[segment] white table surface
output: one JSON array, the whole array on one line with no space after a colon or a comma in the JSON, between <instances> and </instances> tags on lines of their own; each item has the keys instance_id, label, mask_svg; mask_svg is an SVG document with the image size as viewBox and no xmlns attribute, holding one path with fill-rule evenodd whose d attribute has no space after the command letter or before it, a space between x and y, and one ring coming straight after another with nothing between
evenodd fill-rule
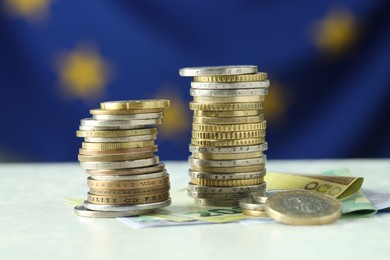
<instances>
[{"instance_id":1,"label":"white table surface","mask_svg":"<svg viewBox=\"0 0 390 260\"><path fill-rule=\"evenodd\" d=\"M132 259L236 259L328 259L390 259L390 214L381 214L370 217L350 219L344 218L331 225L317 226L290 226L274 222L245 225L237 223L141 229L133 229L115 219L103 219L83 218L75 216L72 207L67 204L65 198L86 197L86 173L77 163L60 164L0 164L0 259ZM266 168L273 171L312 173L339 167L348 167L354 176L365 176L364 187L390 193L390 160L327 160L305 161L275 161L270 160ZM188 181L187 162L164 162L171 175L172 190L184 187ZM173 208L192 203L192 199L185 196L177 197L173 196Z\"/></svg>"}]
</instances>

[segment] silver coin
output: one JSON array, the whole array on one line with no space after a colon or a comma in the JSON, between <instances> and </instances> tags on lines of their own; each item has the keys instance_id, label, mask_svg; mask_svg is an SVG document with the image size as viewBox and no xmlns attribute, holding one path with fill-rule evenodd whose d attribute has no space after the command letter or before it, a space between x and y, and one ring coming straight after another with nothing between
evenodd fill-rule
<instances>
[{"instance_id":1,"label":"silver coin","mask_svg":"<svg viewBox=\"0 0 390 260\"><path fill-rule=\"evenodd\" d=\"M154 209L137 210L123 211L100 211L90 210L85 208L84 205L79 205L74 208L74 210L75 214L82 217L99 218L108 218L125 217L141 215L152 212Z\"/></svg>"},{"instance_id":2,"label":"silver coin","mask_svg":"<svg viewBox=\"0 0 390 260\"><path fill-rule=\"evenodd\" d=\"M234 207L238 206L239 203L238 200L215 200L205 199L195 198L194 201L196 205L207 207Z\"/></svg>"},{"instance_id":3,"label":"silver coin","mask_svg":"<svg viewBox=\"0 0 390 260\"><path fill-rule=\"evenodd\" d=\"M268 88L270 85L269 79L264 81L248 82L233 82L229 83L221 82L215 83L217 82L194 82L196 81L191 82L191 88L196 89L216 89L214 90L223 89L245 89L264 88Z\"/></svg>"},{"instance_id":4,"label":"silver coin","mask_svg":"<svg viewBox=\"0 0 390 260\"><path fill-rule=\"evenodd\" d=\"M110 181L122 181L135 180L139 180L155 178L163 177L167 175L168 175L166 170L163 171L154 173L143 174L135 175L127 175L129 176L123 175L118 176L112 175L94 175L90 177L95 180Z\"/></svg>"},{"instance_id":5,"label":"silver coin","mask_svg":"<svg viewBox=\"0 0 390 260\"><path fill-rule=\"evenodd\" d=\"M189 173L188 175L192 178L204 179L217 180L236 180L249 179L258 178L262 177L266 175L266 170L264 170L256 172L247 172L230 174L228 173L216 174L218 173L199 172L189 169Z\"/></svg>"},{"instance_id":6,"label":"silver coin","mask_svg":"<svg viewBox=\"0 0 390 260\"><path fill-rule=\"evenodd\" d=\"M265 182L257 185L244 186L224 187L201 186L189 183L187 187L187 190L191 192L212 193L241 193L260 192L264 192L266 188L266 184Z\"/></svg>"},{"instance_id":7,"label":"silver coin","mask_svg":"<svg viewBox=\"0 0 390 260\"><path fill-rule=\"evenodd\" d=\"M248 159L230 160L205 160L193 158L192 156L189 156L188 163L192 166L216 167L227 167L244 166L248 166L253 165L262 164L266 163L266 157L264 154L263 156L255 158Z\"/></svg>"},{"instance_id":8,"label":"silver coin","mask_svg":"<svg viewBox=\"0 0 390 260\"><path fill-rule=\"evenodd\" d=\"M250 210L265 211L265 204L267 200L267 197L263 196L256 196L256 200L254 200L252 196L250 197L244 198L239 201L239 206L244 209Z\"/></svg>"},{"instance_id":9,"label":"silver coin","mask_svg":"<svg viewBox=\"0 0 390 260\"><path fill-rule=\"evenodd\" d=\"M211 200L238 200L244 198L250 197L254 195L256 196L260 196L263 195L263 192L242 193L210 193L192 192L189 191L187 192L188 196L189 196L193 198L199 198Z\"/></svg>"},{"instance_id":10,"label":"silver coin","mask_svg":"<svg viewBox=\"0 0 390 260\"><path fill-rule=\"evenodd\" d=\"M268 88L247 89L229 89L223 90L217 89L219 90L198 89L192 89L191 87L190 91L190 95L192 96L201 97L233 97L246 96L250 96L267 95L268 93Z\"/></svg>"},{"instance_id":11,"label":"silver coin","mask_svg":"<svg viewBox=\"0 0 390 260\"><path fill-rule=\"evenodd\" d=\"M85 208L90 210L105 211L125 211L142 210L155 209L165 207L170 205L171 203L171 198L168 199L168 200L160 202L144 204L139 204L122 206L118 205L108 205L94 204L87 202L89 201L84 201L84 206Z\"/></svg>"},{"instance_id":12,"label":"silver coin","mask_svg":"<svg viewBox=\"0 0 390 260\"><path fill-rule=\"evenodd\" d=\"M254 152L263 151L268 149L268 145L266 142L258 145L248 146L228 147L207 147L197 146L190 144L189 147L189 151L193 153L243 153Z\"/></svg>"},{"instance_id":13,"label":"silver coin","mask_svg":"<svg viewBox=\"0 0 390 260\"><path fill-rule=\"evenodd\" d=\"M182 76L204 76L225 75L233 75L248 74L257 73L258 71L258 67L253 65L237 65L233 66L217 66L199 67L195 67L181 68L179 71L179 75Z\"/></svg>"},{"instance_id":14,"label":"silver coin","mask_svg":"<svg viewBox=\"0 0 390 260\"><path fill-rule=\"evenodd\" d=\"M160 163L159 157L157 156L151 158L127 161L107 162L80 162L81 167L85 169L92 170L112 170L117 169L136 168L145 167L155 165Z\"/></svg>"},{"instance_id":15,"label":"silver coin","mask_svg":"<svg viewBox=\"0 0 390 260\"><path fill-rule=\"evenodd\" d=\"M98 120L91 118L84 118L86 119L81 119L81 125L88 126L100 127L103 126L131 126L150 125L160 124L162 123L162 119L155 119L135 120Z\"/></svg>"},{"instance_id":16,"label":"silver coin","mask_svg":"<svg viewBox=\"0 0 390 260\"><path fill-rule=\"evenodd\" d=\"M156 119L163 118L163 113L161 112L157 112L159 113L148 113L140 114L120 115L104 115L94 114L93 117L94 119L101 120L135 120Z\"/></svg>"},{"instance_id":17,"label":"silver coin","mask_svg":"<svg viewBox=\"0 0 390 260\"><path fill-rule=\"evenodd\" d=\"M140 136L136 136L116 137L106 137L102 138L98 137L90 137L84 138L85 142L100 142L98 143L105 142L132 142L143 141L154 140L156 139L156 135L138 135Z\"/></svg>"}]
</instances>

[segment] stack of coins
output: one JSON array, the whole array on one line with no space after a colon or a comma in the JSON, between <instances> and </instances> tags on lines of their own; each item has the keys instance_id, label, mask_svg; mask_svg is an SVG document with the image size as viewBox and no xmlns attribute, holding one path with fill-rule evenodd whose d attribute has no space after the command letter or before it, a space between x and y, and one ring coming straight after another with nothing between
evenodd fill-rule
<instances>
[{"instance_id":1,"label":"stack of coins","mask_svg":"<svg viewBox=\"0 0 390 260\"><path fill-rule=\"evenodd\" d=\"M189 150L193 154L189 158L190 171L189 169L190 182L188 188L188 194L195 199L195 203L202 206L219 206L223 207L238 206L239 199L256 195L263 195L266 185L264 181L266 157L262 152L268 148L265 139L266 122L262 113L264 97L268 92L269 83L266 73L259 73L257 66L220 66L216 67L183 68L178 72L182 76L194 76L194 80L191 84L190 93L194 100L190 104L190 109L194 111L191 142Z\"/></svg>"},{"instance_id":2,"label":"stack of coins","mask_svg":"<svg viewBox=\"0 0 390 260\"><path fill-rule=\"evenodd\" d=\"M155 126L162 123L164 109L170 106L169 100L135 100L133 101L114 101L101 103L100 108L91 110L92 118L82 119L80 127L76 134L84 139L78 157L81 165L89 175L87 182L89 190L85 204L74 208L77 215L89 217L112 217L137 215L149 212L155 209L170 205L169 190L170 186L169 177L164 165L160 161L158 156L154 154L157 150L155 142L158 130Z\"/></svg>"}]
</instances>

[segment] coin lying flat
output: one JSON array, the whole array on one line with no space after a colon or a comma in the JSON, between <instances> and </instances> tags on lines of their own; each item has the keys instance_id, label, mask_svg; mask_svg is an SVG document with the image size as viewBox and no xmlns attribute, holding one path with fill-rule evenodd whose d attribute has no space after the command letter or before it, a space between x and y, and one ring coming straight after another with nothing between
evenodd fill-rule
<instances>
[{"instance_id":1,"label":"coin lying flat","mask_svg":"<svg viewBox=\"0 0 390 260\"><path fill-rule=\"evenodd\" d=\"M248 74L257 73L258 69L258 67L254 65L237 65L233 66L219 66L199 67L195 67L181 68L179 71L179 75L182 76L203 76L224 75L229 75Z\"/></svg>"},{"instance_id":2,"label":"coin lying flat","mask_svg":"<svg viewBox=\"0 0 390 260\"><path fill-rule=\"evenodd\" d=\"M84 201L84 206L85 208L90 210L105 211L127 211L155 209L165 207L170 205L171 204L171 200L170 198L164 201L146 204L142 204L126 205L125 206L121 205L105 205L89 203L88 201Z\"/></svg>"},{"instance_id":3,"label":"coin lying flat","mask_svg":"<svg viewBox=\"0 0 390 260\"><path fill-rule=\"evenodd\" d=\"M270 217L277 221L287 224L296 225L316 225L332 223L341 217L342 211L341 203L336 199L322 193L306 190L289 190L285 191L278 191L273 193L269 193L269 197L257 197L241 199L239 205L246 210L265 212Z\"/></svg>"},{"instance_id":4,"label":"coin lying flat","mask_svg":"<svg viewBox=\"0 0 390 260\"><path fill-rule=\"evenodd\" d=\"M170 106L170 101L168 100L126 100L122 101L113 101L103 102L99 105L101 109L112 110L126 110L137 109L135 110L144 109L161 109L166 108Z\"/></svg>"},{"instance_id":5,"label":"coin lying flat","mask_svg":"<svg viewBox=\"0 0 390 260\"><path fill-rule=\"evenodd\" d=\"M152 212L153 210L154 209L139 210L119 211L100 211L90 210L85 208L84 205L79 205L74 208L74 210L75 214L82 217L101 218L108 218L125 217L141 215Z\"/></svg>"}]
</instances>

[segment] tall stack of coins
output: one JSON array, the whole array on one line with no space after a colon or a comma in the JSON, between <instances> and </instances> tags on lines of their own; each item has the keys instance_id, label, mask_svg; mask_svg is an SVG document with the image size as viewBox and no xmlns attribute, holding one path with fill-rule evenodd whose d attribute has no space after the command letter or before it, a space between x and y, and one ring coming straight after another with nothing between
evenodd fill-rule
<instances>
[{"instance_id":1,"label":"tall stack of coins","mask_svg":"<svg viewBox=\"0 0 390 260\"><path fill-rule=\"evenodd\" d=\"M159 157L154 153L158 150L155 141L158 131L155 126L162 123L164 109L170 106L169 100L135 100L133 101L114 101L101 103L100 108L91 110L92 118L82 119L80 127L76 134L84 139L78 157L81 165L86 171L90 175L87 180L89 191L84 205L76 207L75 211L77 215L89 217L111 217L139 215L170 204L169 190L170 186L169 177L164 165L160 162Z\"/></svg>"},{"instance_id":2,"label":"tall stack of coins","mask_svg":"<svg viewBox=\"0 0 390 260\"><path fill-rule=\"evenodd\" d=\"M266 157L262 152L267 149L265 137L266 122L262 111L264 98L268 91L269 83L266 73L258 72L257 66L220 66L214 67L183 68L178 72L182 76L194 76L194 80L191 84L190 93L194 100L190 104L190 109L194 111L191 143L189 149L192 154L189 158L189 170L190 182L188 188L188 194L195 199L195 203L202 206L238 206L239 199L256 195L263 195L266 185L264 181Z\"/></svg>"}]
</instances>

